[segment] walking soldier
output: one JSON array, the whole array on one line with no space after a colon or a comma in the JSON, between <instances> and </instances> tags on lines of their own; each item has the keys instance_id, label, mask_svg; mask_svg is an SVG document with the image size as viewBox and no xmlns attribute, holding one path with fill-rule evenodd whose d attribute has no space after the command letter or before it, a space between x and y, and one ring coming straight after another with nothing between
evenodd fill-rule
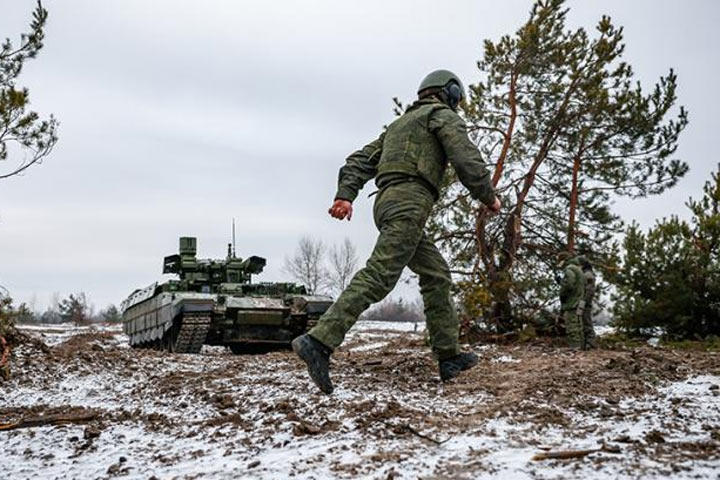
<instances>
[{"instance_id":1,"label":"walking soldier","mask_svg":"<svg viewBox=\"0 0 720 480\"><path fill-rule=\"evenodd\" d=\"M469 191L473 198L482 202L493 212L499 211L500 203L495 195L488 172L477 149L467 136L465 123L455 111L464 96L463 86L458 77L445 69L428 74L418 89L418 99L375 140L349 156L339 173L338 189L328 214L340 220L352 217L352 203L365 183L374 178L379 191L374 204L374 218L379 234L375 247L364 268L359 271L329 310L321 317L312 331L293 340L294 351L306 362L311 379L324 393L331 393L333 388L329 375L329 358L363 311L386 296L394 287L406 265L418 275L432 349L439 362L440 377L445 382L478 363L473 353L460 353L458 341L458 319L450 296L451 278L449 268L439 251L423 231L434 203L438 199L440 186L448 163L452 164L460 181Z\"/></svg>"}]
</instances>

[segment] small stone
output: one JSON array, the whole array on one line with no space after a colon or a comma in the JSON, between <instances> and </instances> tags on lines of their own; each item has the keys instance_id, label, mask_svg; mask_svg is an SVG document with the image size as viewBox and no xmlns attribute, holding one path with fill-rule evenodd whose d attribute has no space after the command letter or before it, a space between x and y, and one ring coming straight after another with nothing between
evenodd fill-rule
<instances>
[{"instance_id":1,"label":"small stone","mask_svg":"<svg viewBox=\"0 0 720 480\"><path fill-rule=\"evenodd\" d=\"M248 469L254 468L260 465L260 460L254 460L248 464L247 468L250 468Z\"/></svg>"},{"instance_id":2,"label":"small stone","mask_svg":"<svg viewBox=\"0 0 720 480\"><path fill-rule=\"evenodd\" d=\"M88 426L90 427L86 427L84 431L84 435L83 435L85 440L91 440L96 438L100 436L101 432L99 429L95 428Z\"/></svg>"},{"instance_id":3,"label":"small stone","mask_svg":"<svg viewBox=\"0 0 720 480\"><path fill-rule=\"evenodd\" d=\"M613 445L606 445L603 447L603 451L610 453L617 453L615 454L621 453L621 449L619 446Z\"/></svg>"},{"instance_id":4,"label":"small stone","mask_svg":"<svg viewBox=\"0 0 720 480\"><path fill-rule=\"evenodd\" d=\"M652 430L645 435L645 440L649 443L664 443L665 439L662 433L656 430Z\"/></svg>"}]
</instances>

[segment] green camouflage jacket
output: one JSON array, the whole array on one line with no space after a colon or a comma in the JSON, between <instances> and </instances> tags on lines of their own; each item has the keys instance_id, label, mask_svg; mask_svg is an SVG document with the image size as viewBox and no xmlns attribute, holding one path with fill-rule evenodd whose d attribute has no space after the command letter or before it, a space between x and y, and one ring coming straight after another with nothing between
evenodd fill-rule
<instances>
[{"instance_id":1,"label":"green camouflage jacket","mask_svg":"<svg viewBox=\"0 0 720 480\"><path fill-rule=\"evenodd\" d=\"M349 156L339 173L338 188L335 198L353 201L366 182L375 177L378 188L409 179L419 178L432 192L437 199L440 186L448 164L452 164L462 184L469 190L472 197L488 205L493 203L495 196L490 175L476 147L468 138L465 123L457 113L436 99L420 99L412 105L381 134L379 138Z\"/></svg>"},{"instance_id":2,"label":"green camouflage jacket","mask_svg":"<svg viewBox=\"0 0 720 480\"><path fill-rule=\"evenodd\" d=\"M576 309L582 300L584 303L585 287L585 277L579 262L576 257L572 257L564 263L564 275L561 284L560 294L561 310L569 310Z\"/></svg>"}]
</instances>

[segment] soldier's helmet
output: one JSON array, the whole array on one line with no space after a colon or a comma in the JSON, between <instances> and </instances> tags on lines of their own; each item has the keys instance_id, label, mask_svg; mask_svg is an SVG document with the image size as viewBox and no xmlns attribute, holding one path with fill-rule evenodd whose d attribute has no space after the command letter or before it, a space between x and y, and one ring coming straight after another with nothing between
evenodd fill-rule
<instances>
[{"instance_id":1,"label":"soldier's helmet","mask_svg":"<svg viewBox=\"0 0 720 480\"><path fill-rule=\"evenodd\" d=\"M563 250L558 253L556 257L556 262L557 260L558 265L562 265L572 258L573 258L573 254L572 254L568 251Z\"/></svg>"},{"instance_id":2,"label":"soldier's helmet","mask_svg":"<svg viewBox=\"0 0 720 480\"><path fill-rule=\"evenodd\" d=\"M458 103L465 98L464 86L458 76L452 72L447 70L435 70L425 77L418 88L419 99L432 94L439 93L444 102L450 106L453 110L457 108Z\"/></svg>"},{"instance_id":3,"label":"soldier's helmet","mask_svg":"<svg viewBox=\"0 0 720 480\"><path fill-rule=\"evenodd\" d=\"M580 264L585 270L590 269L592 269L592 263L591 263L586 255L579 255L577 258Z\"/></svg>"}]
</instances>

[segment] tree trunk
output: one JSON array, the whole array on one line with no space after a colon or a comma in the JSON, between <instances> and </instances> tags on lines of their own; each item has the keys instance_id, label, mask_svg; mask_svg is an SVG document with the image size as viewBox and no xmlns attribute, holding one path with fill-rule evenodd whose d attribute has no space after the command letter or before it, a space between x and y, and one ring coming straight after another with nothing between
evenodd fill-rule
<instances>
[{"instance_id":1,"label":"tree trunk","mask_svg":"<svg viewBox=\"0 0 720 480\"><path fill-rule=\"evenodd\" d=\"M499 330L511 330L520 326L514 317L510 297L512 282L512 270L521 240L521 225L524 202L535 181L538 169L545 160L561 130L571 119L565 118L570 100L577 86L577 78L571 82L565 93L563 101L552 120L548 122L549 128L544 134L544 139L523 182L523 187L517 197L517 202L506 223L504 234L505 236L500 253L500 260L491 279L490 291L493 298L493 322L497 325ZM509 144L510 139L506 138Z\"/></svg>"},{"instance_id":2,"label":"tree trunk","mask_svg":"<svg viewBox=\"0 0 720 480\"><path fill-rule=\"evenodd\" d=\"M512 141L517 115L516 86L518 77L518 73L512 73L510 80L508 101L510 110L510 115L507 128L504 136L502 149L496 164L492 179L492 185L496 188L502 175L506 158ZM485 228L488 215L488 209L481 204L476 214L475 231L476 229L476 243L478 254L488 272L488 276L492 278L494 271L494 250L486 244L485 235Z\"/></svg>"},{"instance_id":3,"label":"tree trunk","mask_svg":"<svg viewBox=\"0 0 720 480\"><path fill-rule=\"evenodd\" d=\"M525 178L522 190L518 193L517 202L506 223L504 234L504 240L501 252L499 264L494 276L494 284L490 288L493 299L493 323L497 325L499 331L509 331L520 327L513 314L510 298L510 293L512 285L512 270L521 240L521 226L522 214L525 200L535 180L536 173L542 163L545 159L555 138L554 132L550 132L537 154L529 171Z\"/></svg>"},{"instance_id":4,"label":"tree trunk","mask_svg":"<svg viewBox=\"0 0 720 480\"><path fill-rule=\"evenodd\" d=\"M580 167L580 152L578 152L574 159L572 174L572 186L570 198L570 205L568 226L567 249L570 253L574 253L575 243L575 223L578 199L578 175Z\"/></svg>"},{"instance_id":5,"label":"tree trunk","mask_svg":"<svg viewBox=\"0 0 720 480\"><path fill-rule=\"evenodd\" d=\"M517 115L516 88L517 74L513 74L511 77L509 91L509 98L510 116L507 129L504 140L502 149L498 159L492 180L493 187L496 187L498 183L504 168L504 164L511 142Z\"/></svg>"}]
</instances>

